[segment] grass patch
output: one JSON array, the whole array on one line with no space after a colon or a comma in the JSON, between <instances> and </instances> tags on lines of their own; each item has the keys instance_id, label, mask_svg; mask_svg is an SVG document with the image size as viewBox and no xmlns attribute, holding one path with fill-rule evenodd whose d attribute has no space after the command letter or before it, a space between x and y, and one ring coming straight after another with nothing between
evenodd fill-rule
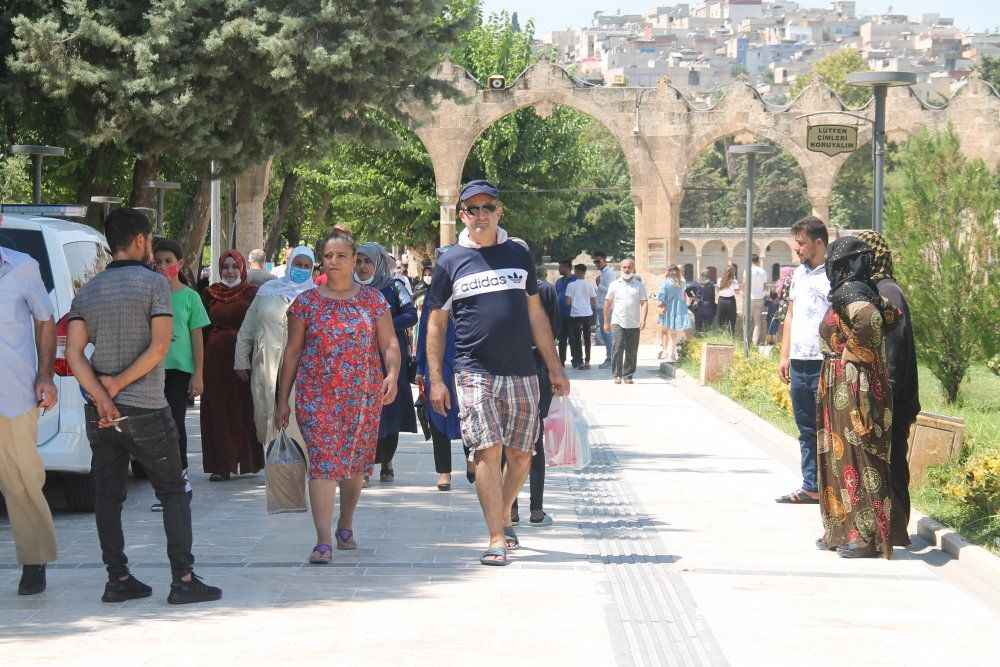
<instances>
[{"instance_id":1,"label":"grass patch","mask_svg":"<svg viewBox=\"0 0 1000 667\"><path fill-rule=\"evenodd\" d=\"M956 462L930 470L926 483L910 490L914 506L933 518L954 528L970 541L1000 552L1000 378L983 365L972 367L961 389L958 403L948 406L940 384L927 368L919 367L920 395L922 411L962 418L965 423L965 438L961 455ZM736 345L737 351L733 367L728 374L710 386L793 437L799 436L789 404L779 390L784 387L777 378L778 351L775 347L768 356L752 354L749 361L743 359L739 342L719 330L688 341L683 350L680 367L693 377L699 377L702 348L706 343Z\"/></svg>"}]
</instances>

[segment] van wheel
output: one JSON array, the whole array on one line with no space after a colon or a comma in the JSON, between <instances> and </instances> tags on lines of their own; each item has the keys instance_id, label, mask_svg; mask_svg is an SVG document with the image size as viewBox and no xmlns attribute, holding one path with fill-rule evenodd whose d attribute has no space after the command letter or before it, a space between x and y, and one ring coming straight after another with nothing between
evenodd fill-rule
<instances>
[{"instance_id":1,"label":"van wheel","mask_svg":"<svg viewBox=\"0 0 1000 667\"><path fill-rule=\"evenodd\" d=\"M132 473L134 478L139 479L146 479L148 475L141 463L133 459L131 462L131 467Z\"/></svg>"},{"instance_id":2,"label":"van wheel","mask_svg":"<svg viewBox=\"0 0 1000 667\"><path fill-rule=\"evenodd\" d=\"M95 507L95 486L93 473L85 475L66 475L63 480L65 498L70 512L93 512Z\"/></svg>"}]
</instances>

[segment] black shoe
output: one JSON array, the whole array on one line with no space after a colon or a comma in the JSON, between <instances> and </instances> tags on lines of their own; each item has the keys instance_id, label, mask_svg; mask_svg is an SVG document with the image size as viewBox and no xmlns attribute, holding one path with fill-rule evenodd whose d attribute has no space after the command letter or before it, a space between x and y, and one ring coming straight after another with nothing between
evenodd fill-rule
<instances>
[{"instance_id":1,"label":"black shoe","mask_svg":"<svg viewBox=\"0 0 1000 667\"><path fill-rule=\"evenodd\" d=\"M851 542L851 543L837 547L836 552L842 558L850 559L855 558L876 558L881 555L874 545L871 545L860 542Z\"/></svg>"},{"instance_id":2,"label":"black shoe","mask_svg":"<svg viewBox=\"0 0 1000 667\"><path fill-rule=\"evenodd\" d=\"M394 482L394 469L390 466L382 466L380 473L380 482L389 483Z\"/></svg>"},{"instance_id":3,"label":"black shoe","mask_svg":"<svg viewBox=\"0 0 1000 667\"><path fill-rule=\"evenodd\" d=\"M46 588L46 575L45 564L39 565L24 565L22 569L22 576L19 583L18 590L18 594L24 596L42 593Z\"/></svg>"},{"instance_id":4,"label":"black shoe","mask_svg":"<svg viewBox=\"0 0 1000 667\"><path fill-rule=\"evenodd\" d=\"M168 604L184 604L214 601L221 599L223 589L205 584L199 577L192 572L190 581L177 580L173 582L167 600Z\"/></svg>"},{"instance_id":5,"label":"black shoe","mask_svg":"<svg viewBox=\"0 0 1000 667\"><path fill-rule=\"evenodd\" d=\"M102 597L102 602L109 603L115 603L124 602L128 600L149 597L152 592L152 588L138 580L129 574L126 579L121 580L116 577L112 578L106 583L104 595Z\"/></svg>"}]
</instances>

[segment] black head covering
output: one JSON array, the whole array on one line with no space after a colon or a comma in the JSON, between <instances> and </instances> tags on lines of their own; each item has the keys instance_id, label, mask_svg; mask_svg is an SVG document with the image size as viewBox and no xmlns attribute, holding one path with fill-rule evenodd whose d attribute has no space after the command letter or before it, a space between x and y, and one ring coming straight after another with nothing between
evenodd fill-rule
<instances>
[{"instance_id":1,"label":"black head covering","mask_svg":"<svg viewBox=\"0 0 1000 667\"><path fill-rule=\"evenodd\" d=\"M825 268L831 286L830 299L832 305L841 317L846 317L846 309L849 304L860 301L870 302L877 307L881 307L881 299L872 278L874 255L873 250L864 241L852 236L837 239L829 246Z\"/></svg>"}]
</instances>

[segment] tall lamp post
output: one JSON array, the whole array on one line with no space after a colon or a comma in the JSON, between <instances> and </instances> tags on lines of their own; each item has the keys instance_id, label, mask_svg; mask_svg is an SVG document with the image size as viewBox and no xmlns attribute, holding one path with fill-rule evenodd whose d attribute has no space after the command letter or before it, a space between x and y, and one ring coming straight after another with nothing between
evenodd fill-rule
<instances>
[{"instance_id":1,"label":"tall lamp post","mask_svg":"<svg viewBox=\"0 0 1000 667\"><path fill-rule=\"evenodd\" d=\"M753 326L751 319L751 296L750 281L752 274L753 203L754 199L757 157L771 155L776 150L768 144L745 144L729 146L728 153L733 156L746 156L748 161L745 185L746 199L746 221L745 242L746 246L745 259L744 280L745 286L743 326L744 354L749 359Z\"/></svg>"},{"instance_id":2,"label":"tall lamp post","mask_svg":"<svg viewBox=\"0 0 1000 667\"><path fill-rule=\"evenodd\" d=\"M42 162L44 157L59 157L65 155L65 150L59 147L44 145L12 145L9 152L13 155L28 155L31 157L33 177L33 204L42 204L41 190L42 174Z\"/></svg>"},{"instance_id":3,"label":"tall lamp post","mask_svg":"<svg viewBox=\"0 0 1000 667\"><path fill-rule=\"evenodd\" d=\"M176 190L180 188L180 183L176 182L166 181L150 180L145 183L146 187L157 191L157 203L155 225L155 233L158 235L162 234L164 222L165 194L167 190Z\"/></svg>"},{"instance_id":4,"label":"tall lamp post","mask_svg":"<svg viewBox=\"0 0 1000 667\"><path fill-rule=\"evenodd\" d=\"M91 202L102 206L102 212L101 223L105 222L111 210L111 205L120 205L123 201L121 197L109 196L91 196Z\"/></svg>"},{"instance_id":5,"label":"tall lamp post","mask_svg":"<svg viewBox=\"0 0 1000 667\"><path fill-rule=\"evenodd\" d=\"M881 233L883 228L884 186L884 169L886 134L886 100L888 87L908 86L916 83L916 74L908 72L896 72L881 71L877 72L857 72L847 75L847 82L852 85L868 87L872 88L875 104L875 114L872 145L873 157L873 203L872 226L875 231Z\"/></svg>"}]
</instances>

